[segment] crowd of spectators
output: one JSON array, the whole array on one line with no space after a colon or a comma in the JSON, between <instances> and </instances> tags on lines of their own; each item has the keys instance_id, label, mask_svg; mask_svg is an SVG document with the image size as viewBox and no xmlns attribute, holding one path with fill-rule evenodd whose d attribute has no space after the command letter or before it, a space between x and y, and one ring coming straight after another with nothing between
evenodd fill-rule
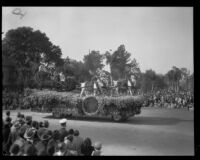
<instances>
[{"instance_id":1,"label":"crowd of spectators","mask_svg":"<svg viewBox=\"0 0 200 160\"><path fill-rule=\"evenodd\" d=\"M162 90L158 91L155 91L145 94L144 93L145 101L143 105L145 107L151 107L155 106L159 107L174 108L188 108L188 109L193 107L194 101L194 97L192 93L188 91L182 91L176 92L173 90Z\"/></svg>"},{"instance_id":2,"label":"crowd of spectators","mask_svg":"<svg viewBox=\"0 0 200 160\"><path fill-rule=\"evenodd\" d=\"M103 145L99 142L92 144L91 138L86 137L85 139L81 137L78 130L71 129L67 130L67 120L63 119L59 121L60 125L60 130L53 130L53 131L49 129L49 122L45 120L44 123L42 120L41 122L33 120L31 116L25 116L24 114L18 113L16 120L12 120L10 116L10 111L6 111L6 118L2 121L3 123L2 127L3 133L3 142L2 140L3 148L3 155L6 156L100 156L102 152L101 149Z\"/></svg>"}]
</instances>

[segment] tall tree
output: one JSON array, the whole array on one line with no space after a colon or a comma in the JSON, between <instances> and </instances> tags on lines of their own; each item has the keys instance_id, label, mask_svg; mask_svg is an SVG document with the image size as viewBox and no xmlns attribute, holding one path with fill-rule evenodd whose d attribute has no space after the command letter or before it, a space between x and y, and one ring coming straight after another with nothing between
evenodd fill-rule
<instances>
[{"instance_id":1,"label":"tall tree","mask_svg":"<svg viewBox=\"0 0 200 160\"><path fill-rule=\"evenodd\" d=\"M84 56L84 64L87 70L89 70L91 74L95 74L95 73L99 67L100 70L101 69L102 69L104 65L103 64L103 57L102 53L101 55L99 51L95 51L93 50L92 52L87 55Z\"/></svg>"},{"instance_id":2,"label":"tall tree","mask_svg":"<svg viewBox=\"0 0 200 160\"><path fill-rule=\"evenodd\" d=\"M52 44L49 39L46 35L45 33L41 33L39 30L35 31L32 28L28 27L18 27L20 28L10 30L6 33L5 37L2 42L2 47L3 55L12 60L15 62L18 70L19 75L19 79L18 80L22 81L29 80L33 77L39 66L41 61L43 60L46 64L53 63L57 63L60 59L62 54L60 49L59 47Z\"/></svg>"},{"instance_id":3,"label":"tall tree","mask_svg":"<svg viewBox=\"0 0 200 160\"><path fill-rule=\"evenodd\" d=\"M139 76L140 72L139 64L137 63L136 59L131 60L131 54L125 50L125 45L120 45L117 50L112 53L109 51L108 50L105 54L106 59L106 63L110 65L111 70L111 74L112 76L115 80L120 79L122 79L130 77L132 75Z\"/></svg>"}]
</instances>

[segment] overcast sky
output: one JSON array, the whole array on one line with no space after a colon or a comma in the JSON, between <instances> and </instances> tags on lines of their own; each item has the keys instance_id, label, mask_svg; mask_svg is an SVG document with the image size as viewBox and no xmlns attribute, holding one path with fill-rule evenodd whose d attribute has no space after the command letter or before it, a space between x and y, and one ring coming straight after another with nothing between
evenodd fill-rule
<instances>
[{"instance_id":1,"label":"overcast sky","mask_svg":"<svg viewBox=\"0 0 200 160\"><path fill-rule=\"evenodd\" d=\"M125 45L127 51L131 53L133 58L135 58L139 64L142 72L148 69L152 69L159 73L164 74L174 66L187 68L193 73L193 7L18 7L16 8L21 8L22 12L26 12L26 15L20 20L20 16L12 14L12 12L15 7L2 7L2 30L5 34L9 29L13 29L22 26L30 26L35 30L39 30L46 33L52 43L60 46L64 57L68 56L73 59L79 60L83 60L84 55L89 53L89 50L97 50L103 53L108 50L115 51L121 44Z\"/></svg>"}]
</instances>

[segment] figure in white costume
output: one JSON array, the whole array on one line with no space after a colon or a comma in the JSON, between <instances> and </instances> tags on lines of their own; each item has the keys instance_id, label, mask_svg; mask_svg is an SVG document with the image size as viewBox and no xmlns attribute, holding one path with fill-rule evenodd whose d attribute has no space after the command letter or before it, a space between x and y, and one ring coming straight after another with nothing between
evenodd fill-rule
<instances>
[{"instance_id":1,"label":"figure in white costume","mask_svg":"<svg viewBox=\"0 0 200 160\"><path fill-rule=\"evenodd\" d=\"M60 81L63 82L65 81L65 77L63 73L62 72L58 75L60 76Z\"/></svg>"},{"instance_id":2,"label":"figure in white costume","mask_svg":"<svg viewBox=\"0 0 200 160\"><path fill-rule=\"evenodd\" d=\"M113 85L117 94L118 94L118 90L117 81L113 80Z\"/></svg>"},{"instance_id":3,"label":"figure in white costume","mask_svg":"<svg viewBox=\"0 0 200 160\"><path fill-rule=\"evenodd\" d=\"M82 96L85 91L85 86L86 82L82 82L84 83L81 83L81 92L80 96Z\"/></svg>"},{"instance_id":4,"label":"figure in white costume","mask_svg":"<svg viewBox=\"0 0 200 160\"><path fill-rule=\"evenodd\" d=\"M97 86L95 82L94 83L93 87L94 91L93 93L94 95L95 96L96 96Z\"/></svg>"},{"instance_id":5,"label":"figure in white costume","mask_svg":"<svg viewBox=\"0 0 200 160\"><path fill-rule=\"evenodd\" d=\"M129 92L132 96L133 95L131 89L132 85L130 81L128 79L128 94Z\"/></svg>"}]
</instances>

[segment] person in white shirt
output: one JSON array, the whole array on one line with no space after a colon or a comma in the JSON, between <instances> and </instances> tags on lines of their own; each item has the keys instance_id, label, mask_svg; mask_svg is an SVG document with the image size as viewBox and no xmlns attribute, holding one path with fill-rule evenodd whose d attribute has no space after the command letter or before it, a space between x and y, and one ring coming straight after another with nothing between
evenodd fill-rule
<instances>
[{"instance_id":1,"label":"person in white shirt","mask_svg":"<svg viewBox=\"0 0 200 160\"><path fill-rule=\"evenodd\" d=\"M82 96L85 91L85 86L86 82L82 82L84 83L81 83L81 92L80 96Z\"/></svg>"}]
</instances>

